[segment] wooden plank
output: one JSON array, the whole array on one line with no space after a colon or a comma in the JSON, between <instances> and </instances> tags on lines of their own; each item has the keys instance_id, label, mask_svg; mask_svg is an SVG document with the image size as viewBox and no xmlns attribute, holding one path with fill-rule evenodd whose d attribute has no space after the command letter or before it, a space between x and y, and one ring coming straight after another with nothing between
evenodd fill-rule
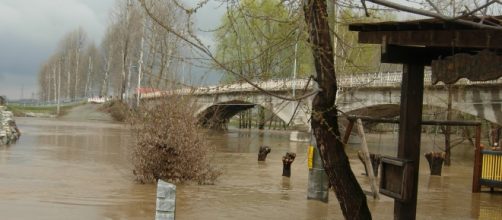
<instances>
[{"instance_id":1,"label":"wooden plank","mask_svg":"<svg viewBox=\"0 0 502 220\"><path fill-rule=\"evenodd\" d=\"M466 78L472 81L482 81L495 80L502 76L502 56L500 56L495 53L488 50L483 50L475 54L458 53L452 56L448 56L438 60L433 60L431 64L432 74L432 84L436 84L439 80L447 84L452 84L462 78Z\"/></svg>"},{"instance_id":2,"label":"wooden plank","mask_svg":"<svg viewBox=\"0 0 502 220\"><path fill-rule=\"evenodd\" d=\"M410 193L407 201L401 201L395 200L394 213L395 219L412 220L416 219L416 212L418 185L418 181L420 154L420 148L422 109L423 99L424 77L424 66L419 64L405 64L403 67L403 77L401 89L400 123L399 126L398 151L398 157L404 159L413 161L409 164L410 174L405 181Z\"/></svg>"},{"instance_id":3,"label":"wooden plank","mask_svg":"<svg viewBox=\"0 0 502 220\"><path fill-rule=\"evenodd\" d=\"M436 125L457 126L480 126L482 122L476 121L463 121L453 120L449 121L443 120L424 120L420 123L423 125ZM401 121L399 119L389 118L377 118L369 116L367 116L349 115L351 116L346 117L350 120L362 119L360 120L365 121L380 123L384 123L397 124Z\"/></svg>"},{"instance_id":4,"label":"wooden plank","mask_svg":"<svg viewBox=\"0 0 502 220\"><path fill-rule=\"evenodd\" d=\"M357 127L359 134L361 138L361 143L362 151L364 155L364 161L369 179L370 179L371 188L373 193L373 198L379 200L379 195L378 188L375 176L374 177L373 166L370 157L370 155L365 137L364 129L362 123L361 119L357 119L356 124L357 122Z\"/></svg>"},{"instance_id":5,"label":"wooden plank","mask_svg":"<svg viewBox=\"0 0 502 220\"><path fill-rule=\"evenodd\" d=\"M424 46L435 47L442 47L479 48L502 49L502 41L496 39L502 39L502 31L476 29L474 30L433 30L397 31L379 31L359 32L359 43L370 44L381 44L383 39L385 38L387 44Z\"/></svg>"}]
</instances>

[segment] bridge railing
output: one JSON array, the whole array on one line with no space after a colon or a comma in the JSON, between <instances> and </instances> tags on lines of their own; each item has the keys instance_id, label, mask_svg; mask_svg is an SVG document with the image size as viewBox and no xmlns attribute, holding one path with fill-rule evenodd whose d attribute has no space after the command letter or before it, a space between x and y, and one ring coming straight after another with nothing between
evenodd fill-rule
<instances>
[{"instance_id":1,"label":"bridge railing","mask_svg":"<svg viewBox=\"0 0 502 220\"><path fill-rule=\"evenodd\" d=\"M340 75L337 78L337 83L340 88L369 87L373 88L384 87L400 87L402 80L402 72L390 72L368 73L362 74ZM175 94L184 95L190 94L197 95L213 94L239 92L254 92L259 90L248 83L235 83L231 84L200 87L198 88L186 88L174 90L150 92L140 94L144 98L149 98ZM281 91L297 89L298 90L304 89L307 85L308 79L275 79L266 81L254 82L260 87L268 91ZM478 82L474 82L467 79L461 79L455 83L459 85L496 84L502 84L502 78L495 80ZM424 78L424 85L431 85L431 71L426 71ZM314 83L310 82L307 89L313 89Z\"/></svg>"}]
</instances>

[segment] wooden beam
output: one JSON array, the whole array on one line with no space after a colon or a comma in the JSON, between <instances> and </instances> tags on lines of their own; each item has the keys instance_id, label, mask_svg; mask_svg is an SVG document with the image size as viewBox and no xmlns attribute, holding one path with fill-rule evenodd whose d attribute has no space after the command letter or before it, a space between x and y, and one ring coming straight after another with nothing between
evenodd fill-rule
<instances>
[{"instance_id":1,"label":"wooden beam","mask_svg":"<svg viewBox=\"0 0 502 220\"><path fill-rule=\"evenodd\" d=\"M395 219L406 220L414 220L416 217L416 212L418 185L418 181L420 154L421 125L422 117L423 94L424 82L424 66L419 64L405 64L403 67L403 77L401 89L400 123L399 126L398 151L398 158L412 161L409 168L411 174L405 182L411 184L411 194L407 201L403 201L395 200L394 213Z\"/></svg>"},{"instance_id":2,"label":"wooden beam","mask_svg":"<svg viewBox=\"0 0 502 220\"><path fill-rule=\"evenodd\" d=\"M454 47L467 48L474 48L481 49L485 48L492 49L502 49L502 37L502 31L488 30L475 29L473 30L425 30L403 31L363 31L359 32L359 43L370 44L382 44L382 39L386 38L386 44L424 46L433 47L441 47L450 48Z\"/></svg>"},{"instance_id":3,"label":"wooden beam","mask_svg":"<svg viewBox=\"0 0 502 220\"><path fill-rule=\"evenodd\" d=\"M379 195L377 183L375 176L374 177L373 165L371 161L370 154L368 149L367 142L365 136L364 130L361 119L357 119L356 124L357 124L357 128L361 138L361 143L362 151L364 155L364 164L366 168L368 176L370 180L371 187L373 194L373 198L379 200Z\"/></svg>"},{"instance_id":4,"label":"wooden beam","mask_svg":"<svg viewBox=\"0 0 502 220\"><path fill-rule=\"evenodd\" d=\"M443 120L424 120L420 123L423 125L435 125L456 126L480 126L482 123L478 121L463 121L453 120L449 121ZM378 123L382 123L399 124L400 120L399 119L389 118L378 118L367 116L363 116L351 115L347 117L349 121L353 121L357 119L361 119L363 121L373 122Z\"/></svg>"},{"instance_id":5,"label":"wooden beam","mask_svg":"<svg viewBox=\"0 0 502 220\"><path fill-rule=\"evenodd\" d=\"M483 158L482 158L480 142L481 136L481 125L480 125L476 127L475 150L475 157L473 169L473 177L472 192L475 193L480 192L481 188L480 180L481 178L482 166L482 162Z\"/></svg>"},{"instance_id":6,"label":"wooden beam","mask_svg":"<svg viewBox=\"0 0 502 220\"><path fill-rule=\"evenodd\" d=\"M473 54L479 50L475 50L466 48L457 48L453 51L452 48L434 48L430 47L408 46L403 46L390 44L386 44L381 46L381 63L394 63L398 64L407 63L424 64L422 65L430 66L433 60L437 60L446 57L451 56L455 53L462 53Z\"/></svg>"}]
</instances>

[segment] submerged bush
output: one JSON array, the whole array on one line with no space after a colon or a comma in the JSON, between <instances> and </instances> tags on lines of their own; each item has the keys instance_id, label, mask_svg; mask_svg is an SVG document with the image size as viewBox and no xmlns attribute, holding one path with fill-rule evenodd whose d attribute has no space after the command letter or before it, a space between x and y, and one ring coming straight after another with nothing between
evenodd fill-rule
<instances>
[{"instance_id":1,"label":"submerged bush","mask_svg":"<svg viewBox=\"0 0 502 220\"><path fill-rule=\"evenodd\" d=\"M128 118L129 114L129 108L126 103L123 102L119 100L114 100L107 102L99 109L102 111L109 113L112 118L116 121L123 122Z\"/></svg>"},{"instance_id":2,"label":"submerged bush","mask_svg":"<svg viewBox=\"0 0 502 220\"><path fill-rule=\"evenodd\" d=\"M195 106L190 101L185 98L177 97L169 97L152 106L141 107L133 116L131 119L133 130L136 137L136 142L132 155L134 168L133 172L137 180L142 183L146 183L153 182L159 179L176 183L190 181L194 181L200 184L210 184L219 176L220 172L212 167L210 163L209 156L213 151L203 139L202 135L199 131L196 118L193 111Z\"/></svg>"}]
</instances>

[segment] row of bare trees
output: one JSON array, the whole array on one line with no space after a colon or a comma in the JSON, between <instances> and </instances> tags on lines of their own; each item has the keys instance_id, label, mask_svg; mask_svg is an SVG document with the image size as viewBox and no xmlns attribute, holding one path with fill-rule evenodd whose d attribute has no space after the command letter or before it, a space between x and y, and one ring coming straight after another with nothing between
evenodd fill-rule
<instances>
[{"instance_id":1,"label":"row of bare trees","mask_svg":"<svg viewBox=\"0 0 502 220\"><path fill-rule=\"evenodd\" d=\"M133 97L136 89L140 87L159 88L165 88L177 85L178 74L183 64L183 57L187 55L189 50L179 40L166 30L161 28L146 15L137 1L125 0L118 0L111 13L110 20L104 36L100 44L96 45L87 35L83 28L79 28L66 34L60 41L54 53L42 64L38 74L39 92L39 99L46 101L56 101L58 97L62 99L73 100L80 98L94 96L113 96L122 99ZM185 33L177 23L184 22L178 18L179 11L176 7L172 7L171 2L164 2L156 5L156 10L163 12L158 18L164 22L180 28L179 33Z\"/></svg>"}]
</instances>

